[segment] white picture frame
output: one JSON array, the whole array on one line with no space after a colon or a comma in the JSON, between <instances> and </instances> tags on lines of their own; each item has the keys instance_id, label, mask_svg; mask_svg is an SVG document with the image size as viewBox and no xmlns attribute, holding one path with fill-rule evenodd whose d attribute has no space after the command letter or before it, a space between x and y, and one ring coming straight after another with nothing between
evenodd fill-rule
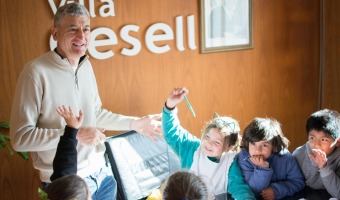
<instances>
[{"instance_id":1,"label":"white picture frame","mask_svg":"<svg viewBox=\"0 0 340 200\"><path fill-rule=\"evenodd\" d=\"M206 53L226 51L248 49L253 48L253 28L252 5L252 0L200 0L200 48L200 53Z\"/></svg>"}]
</instances>

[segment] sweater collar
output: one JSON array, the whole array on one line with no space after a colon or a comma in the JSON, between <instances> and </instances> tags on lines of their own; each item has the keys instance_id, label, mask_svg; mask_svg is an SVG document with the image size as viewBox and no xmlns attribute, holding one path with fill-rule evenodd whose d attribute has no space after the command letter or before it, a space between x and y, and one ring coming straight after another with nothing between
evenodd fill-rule
<instances>
[{"instance_id":1,"label":"sweater collar","mask_svg":"<svg viewBox=\"0 0 340 200\"><path fill-rule=\"evenodd\" d=\"M86 59L87 55L86 54L80 57L78 65L79 65ZM63 61L64 57L57 51L57 48L54 49L54 50L56 54L58 54Z\"/></svg>"}]
</instances>

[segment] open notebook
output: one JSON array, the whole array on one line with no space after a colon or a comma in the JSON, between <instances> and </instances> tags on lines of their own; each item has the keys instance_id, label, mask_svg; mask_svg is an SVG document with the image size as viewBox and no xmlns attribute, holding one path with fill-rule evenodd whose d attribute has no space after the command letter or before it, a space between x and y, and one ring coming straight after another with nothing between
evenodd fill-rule
<instances>
[{"instance_id":1,"label":"open notebook","mask_svg":"<svg viewBox=\"0 0 340 200\"><path fill-rule=\"evenodd\" d=\"M149 138L134 131L129 131L107 138L105 143L106 147L106 154L110 162L113 173L117 183L117 200L132 200L145 199L153 190L158 189L167 177L174 172L180 170L180 162L177 156L166 143L164 139L158 137L156 143Z\"/></svg>"}]
</instances>

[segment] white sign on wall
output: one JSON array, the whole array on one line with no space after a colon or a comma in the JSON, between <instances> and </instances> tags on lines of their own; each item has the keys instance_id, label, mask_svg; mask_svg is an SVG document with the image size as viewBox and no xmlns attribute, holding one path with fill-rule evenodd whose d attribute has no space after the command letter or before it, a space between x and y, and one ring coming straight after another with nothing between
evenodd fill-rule
<instances>
[{"instance_id":1,"label":"white sign on wall","mask_svg":"<svg viewBox=\"0 0 340 200\"><path fill-rule=\"evenodd\" d=\"M157 23L149 25L144 37L146 48L151 52L157 54L165 53L171 50L170 46L166 44L159 46L155 42L164 41L176 40L176 49L180 51L185 51L183 36L184 38L183 25L183 16L177 16L175 26L175 35L172 27L165 23ZM98 51L96 47L107 46L113 46L119 43L116 33L111 29L107 27L100 27L91 31L91 38L88 51L91 56L97 59L107 59L114 56L113 50L103 51ZM142 49L141 41L130 35L131 32L138 33L140 27L137 25L126 25L121 28L119 33L122 40L132 46L131 48L124 48L119 52L123 55L128 56L134 56L139 54ZM192 15L187 16L187 35L188 47L192 50L196 49L195 36L195 29L194 16ZM99 9L99 17L115 17L114 4L113 0L99 0L103 3ZM89 10L90 15L92 18L97 17L95 11L94 0L88 0ZM55 14L57 10L54 0L48 0L53 13ZM50 49L53 50L57 45L51 35L50 40ZM59 7L67 3L75 2L71 1L61 0ZM100 35L104 35L106 39L95 40ZM79 0L78 3L84 5L84 0ZM160 32L163 34L156 34L156 32Z\"/></svg>"}]
</instances>

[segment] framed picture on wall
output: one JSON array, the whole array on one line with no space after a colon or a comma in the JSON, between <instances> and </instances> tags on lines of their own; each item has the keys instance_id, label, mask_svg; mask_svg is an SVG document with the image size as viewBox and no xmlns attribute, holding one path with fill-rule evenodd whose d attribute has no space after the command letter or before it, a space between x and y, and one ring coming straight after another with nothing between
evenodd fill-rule
<instances>
[{"instance_id":1,"label":"framed picture on wall","mask_svg":"<svg viewBox=\"0 0 340 200\"><path fill-rule=\"evenodd\" d=\"M225 51L246 49L253 48L253 31L252 8L252 0L200 0L200 49L201 53L207 53Z\"/></svg>"}]
</instances>

